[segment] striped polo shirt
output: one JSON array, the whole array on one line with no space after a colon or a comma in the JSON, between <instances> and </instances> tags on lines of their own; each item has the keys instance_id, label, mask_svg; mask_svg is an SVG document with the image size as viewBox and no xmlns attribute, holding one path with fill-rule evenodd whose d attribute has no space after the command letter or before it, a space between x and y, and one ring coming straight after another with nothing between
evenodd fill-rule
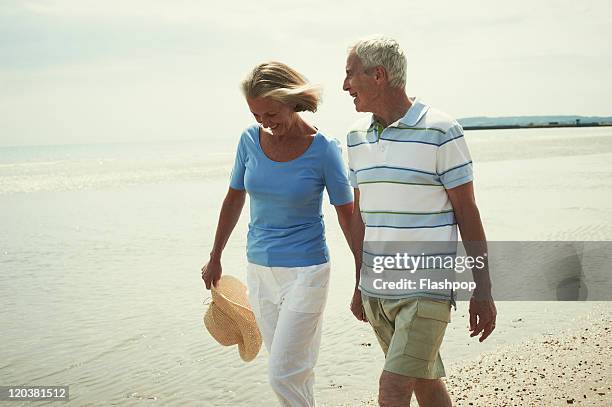
<instances>
[{"instance_id":1,"label":"striped polo shirt","mask_svg":"<svg viewBox=\"0 0 612 407\"><path fill-rule=\"evenodd\" d=\"M456 120L418 100L413 100L413 104L402 118L384 128L372 116L357 123L347 136L350 184L360 191L360 209L365 228L364 247L369 242L404 242L457 241L457 228L453 208L445 190L473 181L472 162L462 129ZM364 253L364 264L373 255L381 255L386 253Z\"/></svg>"}]
</instances>

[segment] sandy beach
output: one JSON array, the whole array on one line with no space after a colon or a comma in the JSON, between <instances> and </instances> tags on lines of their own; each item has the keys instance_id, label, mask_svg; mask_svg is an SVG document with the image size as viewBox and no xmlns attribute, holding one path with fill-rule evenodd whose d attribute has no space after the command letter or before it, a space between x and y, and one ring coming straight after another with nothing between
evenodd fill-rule
<instances>
[{"instance_id":1,"label":"sandy beach","mask_svg":"<svg viewBox=\"0 0 612 407\"><path fill-rule=\"evenodd\" d=\"M267 381L267 352L263 349L252 363L242 363L235 348L219 346L202 327L203 300L210 294L204 290L199 270L211 245L236 143L230 138L214 147L190 144L87 146L8 151L0 175L0 211L7 234L0 234L0 315L3 321L3 345L0 349L0 382L10 384L70 385L70 406L140 405L271 406L278 405ZM609 334L604 325L611 325L612 302L574 301L499 301L497 329L483 344L468 336L467 304L460 302L448 327L441 351L456 405L477 406L567 405L567 400L584 405L609 405L610 372L597 365L609 361ZM474 132L466 133L475 164L476 195L489 241L530 240L612 240L612 133L609 128ZM332 259L332 273L315 386L318 406L356 406L375 403L378 378L385 360L370 327L355 320L348 309L354 282L354 263L337 223L335 210L325 202L326 235ZM248 220L246 207L223 256L224 272L245 280L245 245ZM611 293L605 284L590 283L589 289Z\"/></svg>"},{"instance_id":2,"label":"sandy beach","mask_svg":"<svg viewBox=\"0 0 612 407\"><path fill-rule=\"evenodd\" d=\"M447 370L449 374L445 381L454 406L563 406L567 405L604 406L612 406L612 369L610 365L612 354L612 306L608 303L599 303L587 317L577 321L573 328L551 335L542 335L517 345L502 347L498 351L485 353L473 360L451 364ZM378 405L374 394L371 399L360 404L371 406ZM417 402L413 399L411 406L418 406Z\"/></svg>"},{"instance_id":3,"label":"sandy beach","mask_svg":"<svg viewBox=\"0 0 612 407\"><path fill-rule=\"evenodd\" d=\"M502 349L498 352L485 354L470 363L457 368L446 382L450 390L451 396L458 406L552 406L574 404L593 406L612 406L612 370L610 363L612 352L611 330L612 326L612 309L608 303L595 310L591 315L577 323L573 329L555 335L543 336L528 341L518 346Z\"/></svg>"}]
</instances>

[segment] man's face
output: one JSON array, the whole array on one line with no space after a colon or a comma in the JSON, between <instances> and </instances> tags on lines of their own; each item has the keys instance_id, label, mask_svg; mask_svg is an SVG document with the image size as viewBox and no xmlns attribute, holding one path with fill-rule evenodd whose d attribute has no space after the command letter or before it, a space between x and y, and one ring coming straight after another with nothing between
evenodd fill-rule
<instances>
[{"instance_id":1,"label":"man's face","mask_svg":"<svg viewBox=\"0 0 612 407\"><path fill-rule=\"evenodd\" d=\"M343 84L343 90L347 91L353 97L356 111L361 112L371 112L378 94L378 86L373 74L367 74L358 56L354 53L350 53L347 59L346 66L346 75Z\"/></svg>"}]
</instances>

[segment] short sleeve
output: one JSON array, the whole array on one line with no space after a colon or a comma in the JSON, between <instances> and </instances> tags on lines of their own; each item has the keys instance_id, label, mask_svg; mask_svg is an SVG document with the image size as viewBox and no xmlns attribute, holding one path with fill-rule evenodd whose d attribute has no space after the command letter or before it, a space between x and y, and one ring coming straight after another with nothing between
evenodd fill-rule
<instances>
[{"instance_id":1,"label":"short sleeve","mask_svg":"<svg viewBox=\"0 0 612 407\"><path fill-rule=\"evenodd\" d=\"M342 159L340 144L338 140L334 139L329 142L326 152L323 169L325 185L328 193L331 204L337 206L346 204L353 201L352 191L346 173L346 168Z\"/></svg>"},{"instance_id":2,"label":"short sleeve","mask_svg":"<svg viewBox=\"0 0 612 407\"><path fill-rule=\"evenodd\" d=\"M472 162L468 147L461 126L455 121L452 127L447 131L443 140L439 146L437 152L436 170L441 182L446 189L451 189L469 182L473 180L473 175Z\"/></svg>"},{"instance_id":3,"label":"short sleeve","mask_svg":"<svg viewBox=\"0 0 612 407\"><path fill-rule=\"evenodd\" d=\"M355 188L359 188L357 181L356 174L352 162L352 156L350 146L350 132L347 136L348 160L348 164L349 182L351 187Z\"/></svg>"},{"instance_id":4,"label":"short sleeve","mask_svg":"<svg viewBox=\"0 0 612 407\"><path fill-rule=\"evenodd\" d=\"M237 190L245 190L244 181L244 177L246 169L247 153L245 139L245 133L241 137L237 148L234 165L230 177L230 187Z\"/></svg>"}]
</instances>

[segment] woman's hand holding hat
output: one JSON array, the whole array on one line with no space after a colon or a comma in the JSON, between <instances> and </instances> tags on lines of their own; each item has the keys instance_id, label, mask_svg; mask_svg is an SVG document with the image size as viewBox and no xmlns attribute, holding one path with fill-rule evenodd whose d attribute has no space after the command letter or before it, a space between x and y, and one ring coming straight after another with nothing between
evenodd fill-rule
<instances>
[{"instance_id":1,"label":"woman's hand holding hat","mask_svg":"<svg viewBox=\"0 0 612 407\"><path fill-rule=\"evenodd\" d=\"M215 260L211 258L208 263L203 266L201 270L202 270L202 278L205 283L206 289L210 290L212 285L213 286L217 287L217 283L221 277L222 273L222 268L221 264L219 260Z\"/></svg>"},{"instance_id":2,"label":"woman's hand holding hat","mask_svg":"<svg viewBox=\"0 0 612 407\"><path fill-rule=\"evenodd\" d=\"M247 362L253 360L259 352L262 341L261 334L258 328L255 317L247 298L247 288L238 278L231 276L223 276L216 285L211 286L212 300L203 318L206 329L216 341L225 346L238 345L240 357ZM209 262L208 267L213 263Z\"/></svg>"}]
</instances>

